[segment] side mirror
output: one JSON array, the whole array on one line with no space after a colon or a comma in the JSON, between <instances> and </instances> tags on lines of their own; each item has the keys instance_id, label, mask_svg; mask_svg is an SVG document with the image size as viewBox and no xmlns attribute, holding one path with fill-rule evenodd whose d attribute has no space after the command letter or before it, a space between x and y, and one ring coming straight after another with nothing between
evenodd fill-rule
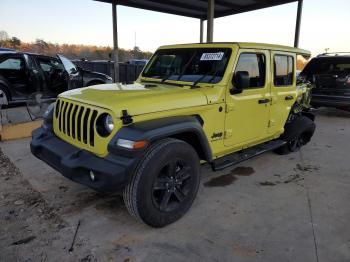
<instances>
[{"instance_id":1,"label":"side mirror","mask_svg":"<svg viewBox=\"0 0 350 262\"><path fill-rule=\"evenodd\" d=\"M238 94L243 92L243 89L249 88L250 84L250 80L249 73L246 71L240 71L236 72L232 80L232 83L234 87L235 88L231 89L231 94Z\"/></svg>"}]
</instances>

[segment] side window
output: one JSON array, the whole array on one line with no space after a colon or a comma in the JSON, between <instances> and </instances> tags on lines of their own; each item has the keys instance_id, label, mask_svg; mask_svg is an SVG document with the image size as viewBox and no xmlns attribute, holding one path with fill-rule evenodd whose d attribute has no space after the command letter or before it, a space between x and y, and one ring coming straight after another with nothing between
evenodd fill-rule
<instances>
[{"instance_id":1,"label":"side window","mask_svg":"<svg viewBox=\"0 0 350 262\"><path fill-rule=\"evenodd\" d=\"M1 61L0 62L0 69L21 70L24 66L24 62L23 59L16 57L18 58L8 58Z\"/></svg>"},{"instance_id":2,"label":"side window","mask_svg":"<svg viewBox=\"0 0 350 262\"><path fill-rule=\"evenodd\" d=\"M53 69L64 70L63 65L58 62L57 60L49 58L39 58L37 59L41 68L44 72L49 72Z\"/></svg>"},{"instance_id":3,"label":"side window","mask_svg":"<svg viewBox=\"0 0 350 262\"><path fill-rule=\"evenodd\" d=\"M242 53L239 58L235 71L235 73L239 71L245 71L249 73L250 80L250 84L249 88L261 88L265 86L266 66L266 59L264 54L252 53Z\"/></svg>"},{"instance_id":4,"label":"side window","mask_svg":"<svg viewBox=\"0 0 350 262\"><path fill-rule=\"evenodd\" d=\"M294 74L294 59L292 56L282 55L275 55L274 58L274 85L277 86L289 86L293 84Z\"/></svg>"},{"instance_id":5,"label":"side window","mask_svg":"<svg viewBox=\"0 0 350 262\"><path fill-rule=\"evenodd\" d=\"M51 62L49 60L39 59L37 60L39 60L39 64L41 68L44 72L50 72L50 71L52 67Z\"/></svg>"}]
</instances>

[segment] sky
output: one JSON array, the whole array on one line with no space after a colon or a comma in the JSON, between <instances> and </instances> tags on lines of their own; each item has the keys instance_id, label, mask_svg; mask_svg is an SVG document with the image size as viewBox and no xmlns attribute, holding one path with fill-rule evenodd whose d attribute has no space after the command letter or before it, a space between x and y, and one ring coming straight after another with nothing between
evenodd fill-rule
<instances>
[{"instance_id":1,"label":"sky","mask_svg":"<svg viewBox=\"0 0 350 262\"><path fill-rule=\"evenodd\" d=\"M15 36L26 42L32 42L39 38L52 43L86 44L101 46L112 46L113 42L112 29L112 9L110 4L89 0L0 0L0 31L5 30L11 36ZM118 6L118 27L119 47L127 49L134 48L136 35L136 44L141 50L154 52L158 46L168 44L199 42L199 20L191 18L126 7ZM294 42L294 36L297 2L216 19L214 25L214 41L230 41L259 42L292 46ZM313 55L325 52L325 47L334 52L350 51L350 0L304 0L304 5L300 39L300 47L311 51Z\"/></svg>"}]
</instances>

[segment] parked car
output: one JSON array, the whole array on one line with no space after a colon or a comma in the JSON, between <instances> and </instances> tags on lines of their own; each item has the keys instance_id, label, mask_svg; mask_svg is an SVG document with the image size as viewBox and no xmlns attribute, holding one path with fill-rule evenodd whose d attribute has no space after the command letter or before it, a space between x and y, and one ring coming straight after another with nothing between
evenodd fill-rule
<instances>
[{"instance_id":1,"label":"parked car","mask_svg":"<svg viewBox=\"0 0 350 262\"><path fill-rule=\"evenodd\" d=\"M58 94L68 90L98 84L111 83L112 79L107 75L82 69L76 66L68 59L62 55L58 55L54 57L37 54L27 53L12 51L2 51L0 54L0 103L5 104L11 104L28 101L31 94L39 92L43 94L43 98L55 98Z\"/></svg>"},{"instance_id":2,"label":"parked car","mask_svg":"<svg viewBox=\"0 0 350 262\"><path fill-rule=\"evenodd\" d=\"M142 65L142 66L146 65L149 60L145 59L129 59L131 60L127 61L128 64L137 65Z\"/></svg>"},{"instance_id":3,"label":"parked car","mask_svg":"<svg viewBox=\"0 0 350 262\"><path fill-rule=\"evenodd\" d=\"M350 55L340 54L323 54L314 58L308 63L300 74L300 77L305 79L313 83L314 87L311 92L311 105L315 107L325 106L329 107L333 107L346 110L350 110Z\"/></svg>"},{"instance_id":4,"label":"parked car","mask_svg":"<svg viewBox=\"0 0 350 262\"><path fill-rule=\"evenodd\" d=\"M271 150L283 155L297 151L311 139L315 130L314 115L303 110L305 86L300 89L296 83L296 58L298 54L309 56L309 52L301 49L274 45L246 43L212 43L165 46L158 49L134 84L105 85L86 88L79 92L69 91L60 94L55 103L51 104L45 114L43 126L32 133L31 150L33 154L72 180L100 191L115 192L122 190L126 207L131 214L141 221L153 227L161 227L176 221L185 214L195 199L200 183L200 161L207 161L215 172Z\"/></svg>"}]
</instances>

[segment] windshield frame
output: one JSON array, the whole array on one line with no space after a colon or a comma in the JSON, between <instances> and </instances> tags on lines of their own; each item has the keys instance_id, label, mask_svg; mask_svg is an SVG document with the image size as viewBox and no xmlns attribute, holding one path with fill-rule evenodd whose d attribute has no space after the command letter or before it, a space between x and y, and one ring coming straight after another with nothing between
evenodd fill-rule
<instances>
[{"instance_id":1,"label":"windshield frame","mask_svg":"<svg viewBox=\"0 0 350 262\"><path fill-rule=\"evenodd\" d=\"M200 77L205 74L192 75L195 76L193 80L194 81L181 78L187 74L183 74L180 78L180 80L170 78L169 75L161 75L158 77L149 76L145 75L145 74L153 64L155 60L158 56L157 55L161 52L179 50L179 51L188 49L193 50L193 53L198 52L198 51L203 53L207 49L209 53L218 52L223 52L227 60L223 66L223 74L219 76L220 78L218 82L213 81L203 82L198 82L197 85L222 85L223 81L227 81L227 76L230 72L229 67L232 62L232 54L236 51L232 47L228 46L191 46L187 47L180 47L172 48L174 47L162 48L158 49L152 56L140 75L140 81L157 83L174 85L179 86L191 85ZM205 80L208 76L209 80L214 75L212 74L211 74L204 78ZM179 74L175 74L174 77L178 77L181 73Z\"/></svg>"}]
</instances>

